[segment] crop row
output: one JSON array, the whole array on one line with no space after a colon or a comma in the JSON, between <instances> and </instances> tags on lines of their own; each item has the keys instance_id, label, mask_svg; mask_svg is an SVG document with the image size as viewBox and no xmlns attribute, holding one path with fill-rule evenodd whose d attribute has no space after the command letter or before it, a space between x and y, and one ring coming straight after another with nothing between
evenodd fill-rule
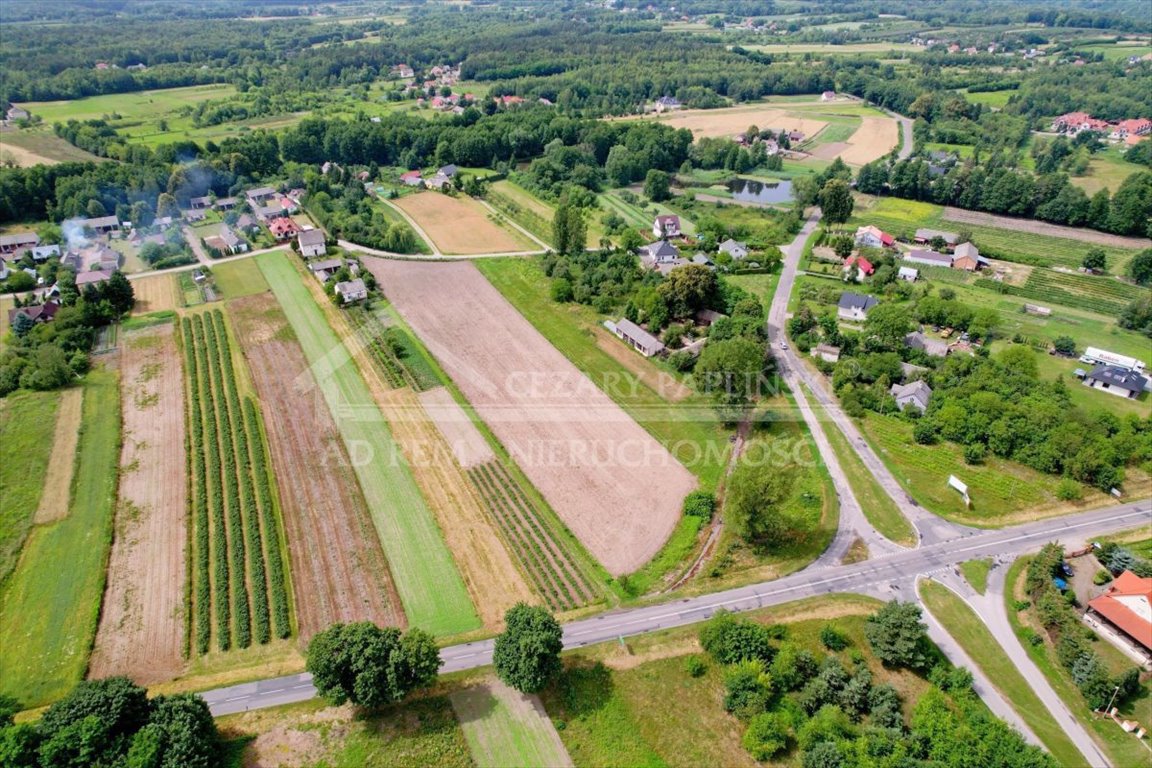
<instances>
[{"instance_id":1,"label":"crop row","mask_svg":"<svg viewBox=\"0 0 1152 768\"><path fill-rule=\"evenodd\" d=\"M550 242L552 236L551 223L537 213L521 205L510 197L489 189L485 195L485 200L495 208L546 242Z\"/></svg>"},{"instance_id":2,"label":"crop row","mask_svg":"<svg viewBox=\"0 0 1152 768\"><path fill-rule=\"evenodd\" d=\"M215 609L215 638L219 650L251 646L254 631L258 644L271 640L274 615L277 638L291 634L279 531L257 412L252 404L239 398L227 332L221 312L216 311L188 319L183 322L185 354L188 365L191 426L189 465L192 481L191 504L195 566L192 570L196 651L206 653L212 634L212 605ZM273 562L270 579L265 559Z\"/></svg>"},{"instance_id":3,"label":"crop row","mask_svg":"<svg viewBox=\"0 0 1152 768\"><path fill-rule=\"evenodd\" d=\"M362 337L366 340L373 359L392 388L398 388L414 383L411 379L411 374L400 361L396 352L384 337L384 329L377 319L362 307L356 307L348 312Z\"/></svg>"},{"instance_id":4,"label":"crop row","mask_svg":"<svg viewBox=\"0 0 1152 768\"><path fill-rule=\"evenodd\" d=\"M592 602L596 593L573 562L538 520L538 510L531 504L503 465L495 461L468 470L469 477L480 492L514 554L519 560L541 595L552 609L567 610Z\"/></svg>"},{"instance_id":5,"label":"crop row","mask_svg":"<svg viewBox=\"0 0 1152 768\"><path fill-rule=\"evenodd\" d=\"M1141 295L1140 289L1112 278L1063 273L1044 269L1034 269L1023 286L995 284L985 280L978 280L976 284L982 287L990 287L1005 293L1048 303L1109 315L1118 314L1129 303Z\"/></svg>"}]
</instances>

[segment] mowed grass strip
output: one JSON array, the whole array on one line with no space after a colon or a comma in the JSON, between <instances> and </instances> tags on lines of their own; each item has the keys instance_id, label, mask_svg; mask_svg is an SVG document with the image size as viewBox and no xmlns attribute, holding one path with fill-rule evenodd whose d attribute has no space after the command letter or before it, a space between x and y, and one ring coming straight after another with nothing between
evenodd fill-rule
<instances>
[{"instance_id":1,"label":"mowed grass strip","mask_svg":"<svg viewBox=\"0 0 1152 768\"><path fill-rule=\"evenodd\" d=\"M438 635L451 635L478 628L480 621L438 527L413 478L409 466L391 437L390 431L346 348L329 326L295 268L282 253L257 256L259 266L280 303L291 310L286 313L353 460L353 465L411 625Z\"/></svg>"},{"instance_id":2,"label":"mowed grass strip","mask_svg":"<svg viewBox=\"0 0 1152 768\"><path fill-rule=\"evenodd\" d=\"M53 445L53 437L61 392L22 392L9 395L0 409L0 584L12 572L40 501Z\"/></svg>"},{"instance_id":3,"label":"mowed grass strip","mask_svg":"<svg viewBox=\"0 0 1152 768\"><path fill-rule=\"evenodd\" d=\"M84 676L94 637L105 580L105 569L112 537L112 513L117 491L120 436L120 400L117 374L104 370L94 370L87 376L82 425L68 517L36 529L29 536L17 566L0 595L0 694L13 696L26 706L38 706L60 697Z\"/></svg>"},{"instance_id":4,"label":"mowed grass strip","mask_svg":"<svg viewBox=\"0 0 1152 768\"><path fill-rule=\"evenodd\" d=\"M450 698L477 768L526 768L571 766L572 762L537 697L520 693L499 682L493 681L459 690L451 694Z\"/></svg>"},{"instance_id":5,"label":"mowed grass strip","mask_svg":"<svg viewBox=\"0 0 1152 768\"><path fill-rule=\"evenodd\" d=\"M919 586L919 591L928 609L959 643L1062 766L1083 765L1083 757L1020 672L1004 653L988 628L963 599L944 586L933 582L924 582Z\"/></svg>"}]
</instances>

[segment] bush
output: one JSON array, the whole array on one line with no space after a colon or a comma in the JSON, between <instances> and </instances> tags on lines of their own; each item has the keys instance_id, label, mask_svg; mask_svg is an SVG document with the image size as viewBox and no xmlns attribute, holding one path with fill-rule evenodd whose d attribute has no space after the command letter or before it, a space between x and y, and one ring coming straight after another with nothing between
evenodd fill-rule
<instances>
[{"instance_id":1,"label":"bush","mask_svg":"<svg viewBox=\"0 0 1152 768\"><path fill-rule=\"evenodd\" d=\"M767 761L786 749L789 733L787 724L781 716L775 713L766 712L757 715L751 719L742 739L743 747L758 761Z\"/></svg>"},{"instance_id":2,"label":"bush","mask_svg":"<svg viewBox=\"0 0 1152 768\"><path fill-rule=\"evenodd\" d=\"M966 464L973 465L982 463L986 453L986 447L983 443L977 442L969 444L964 446L964 460Z\"/></svg>"},{"instance_id":3,"label":"bush","mask_svg":"<svg viewBox=\"0 0 1152 768\"><path fill-rule=\"evenodd\" d=\"M849 643L848 638L833 625L827 624L821 629L820 636L820 640L824 647L831 651L836 652L841 651L848 647Z\"/></svg>"},{"instance_id":4,"label":"bush","mask_svg":"<svg viewBox=\"0 0 1152 768\"><path fill-rule=\"evenodd\" d=\"M1064 477L1059 483L1056 490L1056 494L1059 499L1065 501L1076 501L1081 499L1083 495L1082 487L1080 483L1069 477Z\"/></svg>"},{"instance_id":5,"label":"bush","mask_svg":"<svg viewBox=\"0 0 1152 768\"><path fill-rule=\"evenodd\" d=\"M691 516L698 517L706 521L711 519L714 513L716 500L714 495L708 492L699 490L691 493L685 498L683 505L683 513L687 516Z\"/></svg>"},{"instance_id":6,"label":"bush","mask_svg":"<svg viewBox=\"0 0 1152 768\"><path fill-rule=\"evenodd\" d=\"M766 664L770 664L776 651L769 642L770 637L769 628L751 621L737 618L726 612L719 612L701 628L699 637L702 647L720 664L730 664L750 660L758 660Z\"/></svg>"},{"instance_id":7,"label":"bush","mask_svg":"<svg viewBox=\"0 0 1152 768\"><path fill-rule=\"evenodd\" d=\"M725 689L724 706L726 710L742 720L748 720L758 714L765 712L771 703L773 692L772 682L761 661L757 659L739 662L729 667L725 675Z\"/></svg>"},{"instance_id":8,"label":"bush","mask_svg":"<svg viewBox=\"0 0 1152 768\"><path fill-rule=\"evenodd\" d=\"M685 670L690 677L694 678L698 678L704 675L707 669L707 665L701 657L695 654L688 656L685 660Z\"/></svg>"},{"instance_id":9,"label":"bush","mask_svg":"<svg viewBox=\"0 0 1152 768\"><path fill-rule=\"evenodd\" d=\"M818 665L811 652L792 643L785 643L780 647L771 664L769 671L777 688L782 691L795 691L806 685L818 673Z\"/></svg>"},{"instance_id":10,"label":"bush","mask_svg":"<svg viewBox=\"0 0 1152 768\"><path fill-rule=\"evenodd\" d=\"M1103 585L1111 581L1113 577L1106 568L1098 570L1093 579L1093 583L1098 586Z\"/></svg>"}]
</instances>

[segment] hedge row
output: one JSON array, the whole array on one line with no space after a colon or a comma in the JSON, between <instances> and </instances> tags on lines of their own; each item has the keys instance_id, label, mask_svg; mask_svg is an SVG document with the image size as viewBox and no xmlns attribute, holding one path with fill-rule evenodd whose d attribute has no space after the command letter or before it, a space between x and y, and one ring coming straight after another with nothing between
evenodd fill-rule
<instances>
[{"instance_id":1,"label":"hedge row","mask_svg":"<svg viewBox=\"0 0 1152 768\"><path fill-rule=\"evenodd\" d=\"M211 633L211 618L209 520L204 440L204 425L207 420L202 411L201 384L203 373L199 364L197 352L199 346L195 343L192 322L189 318L184 318L182 324L184 353L189 384L189 447L187 462L192 487L189 502L193 533L195 566L191 575L194 585L194 614L188 613L186 621L195 625L196 653L203 654L208 651Z\"/></svg>"},{"instance_id":2,"label":"hedge row","mask_svg":"<svg viewBox=\"0 0 1152 768\"><path fill-rule=\"evenodd\" d=\"M254 401L250 398L245 398L243 405L245 425L251 448L252 467L262 518L273 619L276 638L288 638L291 634L287 583L280 541L280 527L274 506L270 478L260 424L260 418Z\"/></svg>"}]
</instances>

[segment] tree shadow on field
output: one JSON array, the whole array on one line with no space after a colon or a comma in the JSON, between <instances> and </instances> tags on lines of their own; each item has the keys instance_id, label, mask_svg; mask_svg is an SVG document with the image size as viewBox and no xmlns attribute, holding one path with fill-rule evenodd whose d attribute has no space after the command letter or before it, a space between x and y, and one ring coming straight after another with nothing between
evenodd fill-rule
<instances>
[{"instance_id":1,"label":"tree shadow on field","mask_svg":"<svg viewBox=\"0 0 1152 768\"><path fill-rule=\"evenodd\" d=\"M611 671L600 662L579 661L566 666L546 693L548 698L560 704L569 718L575 718L593 713L607 706L614 696L614 683Z\"/></svg>"}]
</instances>

